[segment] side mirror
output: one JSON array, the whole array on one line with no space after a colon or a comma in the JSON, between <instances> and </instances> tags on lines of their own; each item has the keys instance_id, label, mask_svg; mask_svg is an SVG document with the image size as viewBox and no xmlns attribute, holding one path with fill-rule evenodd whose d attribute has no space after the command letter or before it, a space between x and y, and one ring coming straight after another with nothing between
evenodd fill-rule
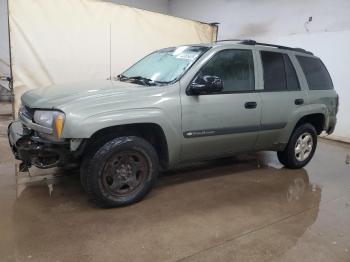
<instances>
[{"instance_id":1,"label":"side mirror","mask_svg":"<svg viewBox=\"0 0 350 262\"><path fill-rule=\"evenodd\" d=\"M196 77L196 79L190 84L189 89L189 94L194 95L207 94L212 93L216 93L222 91L223 87L223 83L221 78L216 76L205 75L203 76L200 75Z\"/></svg>"}]
</instances>

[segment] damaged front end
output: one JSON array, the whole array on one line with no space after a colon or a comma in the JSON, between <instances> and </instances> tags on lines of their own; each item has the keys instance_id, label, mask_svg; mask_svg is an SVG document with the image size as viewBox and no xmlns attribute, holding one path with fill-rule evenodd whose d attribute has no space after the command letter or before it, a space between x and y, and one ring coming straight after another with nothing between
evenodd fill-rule
<instances>
[{"instance_id":1,"label":"damaged front end","mask_svg":"<svg viewBox=\"0 0 350 262\"><path fill-rule=\"evenodd\" d=\"M25 126L19 121L15 121L10 124L8 128L8 136L10 145L16 159L23 161L20 165L20 171L27 171L33 165L39 168L43 169L50 168L58 166L62 166L67 163L71 155L70 149L69 142L65 141L54 142L46 140L38 135L34 130L30 129Z\"/></svg>"}]
</instances>

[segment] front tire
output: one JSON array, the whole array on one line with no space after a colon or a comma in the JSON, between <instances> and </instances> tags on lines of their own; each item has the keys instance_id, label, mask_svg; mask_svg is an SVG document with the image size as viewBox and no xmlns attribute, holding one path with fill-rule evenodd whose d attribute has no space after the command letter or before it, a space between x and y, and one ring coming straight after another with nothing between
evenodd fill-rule
<instances>
[{"instance_id":1,"label":"front tire","mask_svg":"<svg viewBox=\"0 0 350 262\"><path fill-rule=\"evenodd\" d=\"M292 169L296 169L301 168L308 164L312 158L316 149L317 145L317 133L313 125L307 123L298 127L294 130L288 143L286 147L283 151L277 152L278 160L286 167Z\"/></svg>"},{"instance_id":2,"label":"front tire","mask_svg":"<svg viewBox=\"0 0 350 262\"><path fill-rule=\"evenodd\" d=\"M127 136L112 139L101 147L89 160L89 169L84 175L84 182L88 196L101 207L116 207L129 205L140 201L152 188L158 175L158 157L156 152L152 145L145 140L141 138L133 136Z\"/></svg>"}]
</instances>

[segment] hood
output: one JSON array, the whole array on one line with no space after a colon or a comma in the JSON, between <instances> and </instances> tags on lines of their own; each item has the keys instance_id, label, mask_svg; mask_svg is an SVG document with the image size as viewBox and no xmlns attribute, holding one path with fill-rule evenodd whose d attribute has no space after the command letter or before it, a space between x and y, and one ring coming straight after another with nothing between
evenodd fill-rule
<instances>
[{"instance_id":1,"label":"hood","mask_svg":"<svg viewBox=\"0 0 350 262\"><path fill-rule=\"evenodd\" d=\"M117 81L105 80L89 81L84 82L54 85L42 88L33 89L23 94L22 98L22 103L32 108L50 109L54 108L63 109L68 106L74 106L74 104L89 103L93 103L94 101L117 96L125 96L132 97L132 94L136 92L141 94L145 92L155 92L157 88L129 83Z\"/></svg>"}]
</instances>

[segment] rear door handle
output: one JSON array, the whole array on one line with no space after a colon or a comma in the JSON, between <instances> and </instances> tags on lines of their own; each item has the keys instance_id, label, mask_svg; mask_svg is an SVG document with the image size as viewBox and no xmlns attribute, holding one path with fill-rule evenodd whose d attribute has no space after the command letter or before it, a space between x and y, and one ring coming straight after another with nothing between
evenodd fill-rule
<instances>
[{"instance_id":1,"label":"rear door handle","mask_svg":"<svg viewBox=\"0 0 350 262\"><path fill-rule=\"evenodd\" d=\"M245 104L245 108L248 109L253 109L257 107L257 103L255 102L246 102Z\"/></svg>"},{"instance_id":2,"label":"rear door handle","mask_svg":"<svg viewBox=\"0 0 350 262\"><path fill-rule=\"evenodd\" d=\"M300 105L304 104L304 99L295 99L294 103L296 104L294 105Z\"/></svg>"}]
</instances>

